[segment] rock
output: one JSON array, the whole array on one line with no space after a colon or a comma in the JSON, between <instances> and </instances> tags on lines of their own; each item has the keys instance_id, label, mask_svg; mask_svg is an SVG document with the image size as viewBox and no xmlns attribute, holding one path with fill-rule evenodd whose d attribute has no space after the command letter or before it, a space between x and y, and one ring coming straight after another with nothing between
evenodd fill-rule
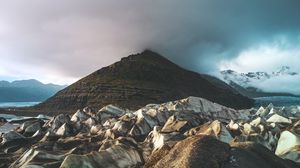
<instances>
[{"instance_id":1,"label":"rock","mask_svg":"<svg viewBox=\"0 0 300 168\"><path fill-rule=\"evenodd\" d=\"M178 112L174 112L172 116L168 118L168 119L161 131L164 132L173 132L175 131L180 132L184 132L191 128L199 125L205 122L205 119L202 119L197 113L190 111L182 111Z\"/></svg>"},{"instance_id":2,"label":"rock","mask_svg":"<svg viewBox=\"0 0 300 168\"><path fill-rule=\"evenodd\" d=\"M176 118L174 115L170 117L167 121L162 129L162 132L183 132L183 128L186 126L187 126L188 121L183 121L185 120L179 121L181 120L176 120ZM186 127L185 129L187 129Z\"/></svg>"},{"instance_id":3,"label":"rock","mask_svg":"<svg viewBox=\"0 0 300 168\"><path fill-rule=\"evenodd\" d=\"M277 114L275 114L271 116L267 121L267 122L272 123L281 123L286 124L290 124L293 122L289 119L284 117Z\"/></svg>"},{"instance_id":4,"label":"rock","mask_svg":"<svg viewBox=\"0 0 300 168\"><path fill-rule=\"evenodd\" d=\"M112 105L108 105L104 107L99 110L99 112L105 112L116 115L121 115L125 113L126 112L122 109L118 107Z\"/></svg>"},{"instance_id":5,"label":"rock","mask_svg":"<svg viewBox=\"0 0 300 168\"><path fill-rule=\"evenodd\" d=\"M72 118L71 116L71 121L75 122L87 120L90 116L85 113L84 111L78 110L77 111L75 114L73 114Z\"/></svg>"},{"instance_id":6,"label":"rock","mask_svg":"<svg viewBox=\"0 0 300 168\"><path fill-rule=\"evenodd\" d=\"M189 97L185 99L159 104L150 104L134 112L126 111L111 105L104 107L96 113L88 108L77 111L70 120L69 115L61 114L53 118L42 126L42 120L30 119L19 121L22 127L0 136L0 141L4 140L0 145L0 167L37 167L47 168L62 167L180 167L244 168L265 167L280 167L289 168L300 167L295 163L299 161L299 142L300 122L292 112L296 108L278 108L271 105L264 109L263 107L258 110L259 115L255 115L256 110L252 109L237 111L211 102L204 99L193 97ZM275 150L277 155L288 160L284 160L274 155Z\"/></svg>"},{"instance_id":7,"label":"rock","mask_svg":"<svg viewBox=\"0 0 300 168\"><path fill-rule=\"evenodd\" d=\"M274 106L272 109L271 107L269 114L268 115L278 114L279 113L283 111L281 110L277 110Z\"/></svg>"},{"instance_id":8,"label":"rock","mask_svg":"<svg viewBox=\"0 0 300 168\"><path fill-rule=\"evenodd\" d=\"M101 122L101 123L105 123L105 121L111 118L120 117L125 113L125 111L115 106L111 105L108 105L99 110L99 113L98 111L97 116Z\"/></svg>"},{"instance_id":9,"label":"rock","mask_svg":"<svg viewBox=\"0 0 300 168\"><path fill-rule=\"evenodd\" d=\"M169 111L191 111L202 114L202 115L210 117L212 119L216 119L221 121L228 122L232 119L235 120L245 120L249 117L242 113L238 113L236 110L214 103L202 98L189 96L188 98L176 101L161 104L161 106L165 106Z\"/></svg>"},{"instance_id":10,"label":"rock","mask_svg":"<svg viewBox=\"0 0 300 168\"><path fill-rule=\"evenodd\" d=\"M40 149L48 151L56 151L56 146L55 148L56 143L59 139L60 138L62 137L60 136L59 136L54 133L52 133L48 131L40 141L36 144L34 145Z\"/></svg>"},{"instance_id":11,"label":"rock","mask_svg":"<svg viewBox=\"0 0 300 168\"><path fill-rule=\"evenodd\" d=\"M86 120L82 122L90 128L94 125L97 124L97 121L93 118L91 117Z\"/></svg>"},{"instance_id":12,"label":"rock","mask_svg":"<svg viewBox=\"0 0 300 168\"><path fill-rule=\"evenodd\" d=\"M14 131L9 131L9 132L2 135L2 144L8 142L15 140L21 140L26 138L22 135Z\"/></svg>"},{"instance_id":13,"label":"rock","mask_svg":"<svg viewBox=\"0 0 300 168\"><path fill-rule=\"evenodd\" d=\"M107 148L108 149L101 150L98 152L91 152L90 154L84 155L71 155L67 156L61 165L60 168L75 168L79 167L92 168L99 167L99 168L103 167L103 168L107 167L118 168L137 167L137 166L142 164L143 160L139 153L133 145L132 147L132 141L130 140L125 140L125 142L121 142L119 138L118 142Z\"/></svg>"},{"instance_id":14,"label":"rock","mask_svg":"<svg viewBox=\"0 0 300 168\"><path fill-rule=\"evenodd\" d=\"M181 133L177 132L173 132L167 133L161 132L161 128L158 126L156 126L152 129L154 130L150 132L147 138L146 138L144 142L150 143L153 147L153 151L155 151L159 149L164 146L167 142L172 141L176 143L178 141L184 139L184 137ZM174 143L173 145L175 145ZM169 145L170 147L170 144Z\"/></svg>"},{"instance_id":15,"label":"rock","mask_svg":"<svg viewBox=\"0 0 300 168\"><path fill-rule=\"evenodd\" d=\"M26 121L23 123L22 124L20 127L21 130L25 131L26 128L31 125L39 121L35 119Z\"/></svg>"},{"instance_id":16,"label":"rock","mask_svg":"<svg viewBox=\"0 0 300 168\"><path fill-rule=\"evenodd\" d=\"M70 124L70 125L72 128L74 132L78 132L87 133L89 132L91 127L87 124L85 122L88 120L81 122L80 121Z\"/></svg>"},{"instance_id":17,"label":"rock","mask_svg":"<svg viewBox=\"0 0 300 168\"><path fill-rule=\"evenodd\" d=\"M270 103L266 108L260 107L257 112L256 115L261 116L259 117L264 117L268 115L270 113L271 109L275 108L274 107L272 103Z\"/></svg>"},{"instance_id":18,"label":"rock","mask_svg":"<svg viewBox=\"0 0 300 168\"><path fill-rule=\"evenodd\" d=\"M239 124L235 123L232 119L227 126L230 130L235 131L239 130L240 127Z\"/></svg>"},{"instance_id":19,"label":"rock","mask_svg":"<svg viewBox=\"0 0 300 168\"><path fill-rule=\"evenodd\" d=\"M32 137L36 137L43 136L43 134L41 130L39 130L35 132L32 136Z\"/></svg>"},{"instance_id":20,"label":"rock","mask_svg":"<svg viewBox=\"0 0 300 168\"><path fill-rule=\"evenodd\" d=\"M282 159L273 154L273 153L266 148L261 145L253 143L254 142L243 142L241 143L230 143L231 147L229 161L225 162L222 166L222 168L297 168L300 166L296 164L287 160Z\"/></svg>"},{"instance_id":21,"label":"rock","mask_svg":"<svg viewBox=\"0 0 300 168\"><path fill-rule=\"evenodd\" d=\"M150 163L151 167L158 168L170 167L177 168L187 168L191 167L208 168L217 168L221 165L227 160L228 160L230 156L229 151L230 151L230 147L228 144L221 142L214 138L209 136L198 135L196 136L191 136L186 139L179 142L168 152L167 151L165 156L161 156L161 159L156 163ZM160 153L156 153L156 155L158 154ZM147 167L147 163L146 165L145 167ZM154 157L156 156L151 156Z\"/></svg>"},{"instance_id":22,"label":"rock","mask_svg":"<svg viewBox=\"0 0 300 168\"><path fill-rule=\"evenodd\" d=\"M103 128L102 125L93 125L90 130L90 133L95 135L96 134Z\"/></svg>"},{"instance_id":23,"label":"rock","mask_svg":"<svg viewBox=\"0 0 300 168\"><path fill-rule=\"evenodd\" d=\"M275 123L271 123L267 126L269 126L269 129L273 134L277 134L281 132L279 131L281 131L279 126Z\"/></svg>"},{"instance_id":24,"label":"rock","mask_svg":"<svg viewBox=\"0 0 300 168\"><path fill-rule=\"evenodd\" d=\"M51 163L54 161L58 161L60 164L62 160L63 160L65 156L60 154L52 154L48 153L38 150L31 148L25 152L13 163L9 166L12 168L18 167L23 168L44 168L43 164L44 165L49 162Z\"/></svg>"},{"instance_id":25,"label":"rock","mask_svg":"<svg viewBox=\"0 0 300 168\"><path fill-rule=\"evenodd\" d=\"M247 123L246 122L243 126L243 130L242 131L245 135L249 135L256 132L254 127L251 125Z\"/></svg>"},{"instance_id":26,"label":"rock","mask_svg":"<svg viewBox=\"0 0 300 168\"><path fill-rule=\"evenodd\" d=\"M290 127L292 128L289 128L289 132L290 131L298 135L300 135L300 120L298 121L295 123L293 123L295 124Z\"/></svg>"},{"instance_id":27,"label":"rock","mask_svg":"<svg viewBox=\"0 0 300 168\"><path fill-rule=\"evenodd\" d=\"M32 135L36 132L40 130L41 130L41 124L38 120L37 122L35 122L30 125L25 129L24 134L27 135Z\"/></svg>"},{"instance_id":28,"label":"rock","mask_svg":"<svg viewBox=\"0 0 300 168\"><path fill-rule=\"evenodd\" d=\"M282 132L278 141L278 144L276 149L275 154L282 157L286 159L292 160L296 162L300 163L300 136L289 131L285 131L283 132Z\"/></svg>"},{"instance_id":29,"label":"rock","mask_svg":"<svg viewBox=\"0 0 300 168\"><path fill-rule=\"evenodd\" d=\"M66 123L70 123L70 117L68 115L60 114L50 120L47 124L46 122L46 126L52 127L50 128L54 131L61 127L62 125Z\"/></svg>"},{"instance_id":30,"label":"rock","mask_svg":"<svg viewBox=\"0 0 300 168\"><path fill-rule=\"evenodd\" d=\"M54 150L60 151L61 150L70 150L76 147L79 147L80 145L87 144L91 145L94 143L90 142L89 138L85 137L86 138L81 137L73 136L71 137L62 137L58 139L55 143L54 148Z\"/></svg>"},{"instance_id":31,"label":"rock","mask_svg":"<svg viewBox=\"0 0 300 168\"><path fill-rule=\"evenodd\" d=\"M251 125L255 127L256 127L261 124L265 124L266 122L263 118L259 117L258 117L257 118L251 121L250 124Z\"/></svg>"},{"instance_id":32,"label":"rock","mask_svg":"<svg viewBox=\"0 0 300 168\"><path fill-rule=\"evenodd\" d=\"M132 127L134 123L134 121L133 120L127 121L121 120L119 121L118 121L115 123L113 128L111 129L114 131L118 133L119 135L124 136L129 132Z\"/></svg>"},{"instance_id":33,"label":"rock","mask_svg":"<svg viewBox=\"0 0 300 168\"><path fill-rule=\"evenodd\" d=\"M300 106L297 106L293 107L289 108L291 109L285 110L288 114L288 116L293 117L297 119L300 119Z\"/></svg>"},{"instance_id":34,"label":"rock","mask_svg":"<svg viewBox=\"0 0 300 168\"><path fill-rule=\"evenodd\" d=\"M157 104L151 104L149 105L148 105L141 109L144 112L153 118L155 118L159 125L164 125L169 116L168 112L163 109L164 108L159 106L161 105Z\"/></svg>"},{"instance_id":35,"label":"rock","mask_svg":"<svg viewBox=\"0 0 300 168\"><path fill-rule=\"evenodd\" d=\"M274 151L276 147L277 142L277 138L272 135L271 132L268 132L263 135L261 135L257 133L250 134L246 135L245 134L237 136L234 138L234 142L253 142L259 144L260 144L267 148L271 151Z\"/></svg>"},{"instance_id":36,"label":"rock","mask_svg":"<svg viewBox=\"0 0 300 168\"><path fill-rule=\"evenodd\" d=\"M270 109L274 108L274 106L271 102L267 107L267 109L272 110Z\"/></svg>"},{"instance_id":37,"label":"rock","mask_svg":"<svg viewBox=\"0 0 300 168\"><path fill-rule=\"evenodd\" d=\"M137 139L141 138L142 139L146 136L147 136L149 132L153 129L154 126L158 124L157 121L147 114L142 111L143 110L138 110L135 114L137 118L135 123L131 130L129 131L129 135L132 136L137 137Z\"/></svg>"},{"instance_id":38,"label":"rock","mask_svg":"<svg viewBox=\"0 0 300 168\"><path fill-rule=\"evenodd\" d=\"M216 137L218 139L223 142L228 143L233 139L231 135L224 125L220 122L217 119L216 121L210 122L207 123L191 129L187 132L184 134L189 136L198 135L208 135Z\"/></svg>"},{"instance_id":39,"label":"rock","mask_svg":"<svg viewBox=\"0 0 300 168\"><path fill-rule=\"evenodd\" d=\"M130 131L130 135L135 136L144 136L152 130L155 125L157 125L172 115L176 114L179 116L184 117L184 119L180 119L180 121L173 122L171 117L165 128L162 129L165 131L175 131L171 129L173 129L176 127L181 127L186 124L184 124L184 120L188 121L187 125L194 126L199 125L202 118L202 122L208 119L219 119L222 121L228 121L228 122L232 119L249 119L246 115L238 113L237 111L211 102L201 98L193 97L189 97L189 98L176 101L172 102L164 103L160 105L153 105L142 108L134 113L137 117L137 122ZM155 117L154 114L159 114L158 117ZM190 118L197 118L197 120L193 120ZM172 124L177 124L176 126L172 126ZM187 117L191 115L191 113L193 117L191 117Z\"/></svg>"},{"instance_id":40,"label":"rock","mask_svg":"<svg viewBox=\"0 0 300 168\"><path fill-rule=\"evenodd\" d=\"M90 116L95 117L96 116L96 112L92 110L93 109L89 107L85 107L84 109L83 107L83 112L89 115Z\"/></svg>"},{"instance_id":41,"label":"rock","mask_svg":"<svg viewBox=\"0 0 300 168\"><path fill-rule=\"evenodd\" d=\"M63 136L69 136L74 134L74 131L72 125L65 123L56 131L56 135Z\"/></svg>"},{"instance_id":42,"label":"rock","mask_svg":"<svg viewBox=\"0 0 300 168\"><path fill-rule=\"evenodd\" d=\"M261 106L257 111L255 115L260 116L262 116L263 112L264 114L265 108Z\"/></svg>"}]
</instances>

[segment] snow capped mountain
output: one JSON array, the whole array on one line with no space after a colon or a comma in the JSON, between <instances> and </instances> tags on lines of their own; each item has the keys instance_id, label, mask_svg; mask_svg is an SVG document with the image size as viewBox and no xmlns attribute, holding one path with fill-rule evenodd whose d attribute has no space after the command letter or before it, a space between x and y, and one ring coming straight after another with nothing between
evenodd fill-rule
<instances>
[{"instance_id":1,"label":"snow capped mountain","mask_svg":"<svg viewBox=\"0 0 300 168\"><path fill-rule=\"evenodd\" d=\"M272 75L274 76L287 75L291 75L291 76L299 74L296 72L291 72L291 68L288 66L282 66L280 70L276 72L273 72Z\"/></svg>"},{"instance_id":2,"label":"snow capped mountain","mask_svg":"<svg viewBox=\"0 0 300 168\"><path fill-rule=\"evenodd\" d=\"M255 72L241 73L231 70L224 70L220 72L221 74L222 79L229 84L233 82L245 88L250 87L256 86L256 84L275 77L284 76L291 76L298 75L298 73L296 72L292 72L290 67L288 66L283 66L277 71L275 71L271 73L263 72Z\"/></svg>"},{"instance_id":3,"label":"snow capped mountain","mask_svg":"<svg viewBox=\"0 0 300 168\"><path fill-rule=\"evenodd\" d=\"M298 86L296 81L298 81L300 75L296 72L291 71L291 68L287 66L283 66L276 71L270 73L266 72L253 72L241 73L231 70L225 70L220 72L220 78L222 79L238 92L243 95L252 98L260 97L277 96L295 96L300 94L300 90L297 90ZM291 84L296 86L291 87L290 88Z\"/></svg>"}]
</instances>

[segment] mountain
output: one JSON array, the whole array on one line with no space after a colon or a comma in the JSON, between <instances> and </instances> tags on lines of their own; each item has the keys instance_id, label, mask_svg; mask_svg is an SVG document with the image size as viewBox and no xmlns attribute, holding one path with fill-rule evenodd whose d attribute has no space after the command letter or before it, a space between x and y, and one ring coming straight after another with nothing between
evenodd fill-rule
<instances>
[{"instance_id":1,"label":"mountain","mask_svg":"<svg viewBox=\"0 0 300 168\"><path fill-rule=\"evenodd\" d=\"M0 81L0 102L31 102L31 101L35 102L43 101L52 96L57 92L67 86L63 86L51 84L44 84L36 80L32 79L29 80L19 80L11 82L5 81Z\"/></svg>"},{"instance_id":2,"label":"mountain","mask_svg":"<svg viewBox=\"0 0 300 168\"><path fill-rule=\"evenodd\" d=\"M282 66L278 71L275 71L271 73L263 72L256 72L240 73L233 70L224 70L220 72L221 76L222 79L233 88L243 95L252 98L260 97L273 96L298 96L291 93L277 92L265 92L255 86L260 83L273 78L285 76L291 76L298 75L298 73L296 72L292 72L290 67L286 66Z\"/></svg>"},{"instance_id":3,"label":"mountain","mask_svg":"<svg viewBox=\"0 0 300 168\"><path fill-rule=\"evenodd\" d=\"M65 111L70 111L89 106L93 108L97 108L109 104L113 104L125 108L132 109L136 109L150 103L159 103L179 99L190 96L195 96L202 97L220 104L235 108L248 108L252 106L254 102L253 100L245 97L234 91L225 83L221 81L223 86L218 86L217 82L214 83L207 80L200 74L186 70L173 63L162 56L152 51L146 50L144 52L126 57L111 65L103 68L85 77L61 91L46 101L35 107L38 109L54 111L60 110ZM224 90L222 87L226 87Z\"/></svg>"}]
</instances>

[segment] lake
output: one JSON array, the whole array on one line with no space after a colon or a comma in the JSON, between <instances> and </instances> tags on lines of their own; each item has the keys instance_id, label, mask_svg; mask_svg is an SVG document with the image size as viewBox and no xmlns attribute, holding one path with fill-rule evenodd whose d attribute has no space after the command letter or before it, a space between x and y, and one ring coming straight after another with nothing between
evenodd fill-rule
<instances>
[{"instance_id":1,"label":"lake","mask_svg":"<svg viewBox=\"0 0 300 168\"><path fill-rule=\"evenodd\" d=\"M0 108L4 108L17 107L26 107L35 105L41 102L0 102Z\"/></svg>"},{"instance_id":2,"label":"lake","mask_svg":"<svg viewBox=\"0 0 300 168\"><path fill-rule=\"evenodd\" d=\"M275 106L280 106L278 107L286 106L284 107L293 106L300 106L300 97L283 96L272 96L270 97L263 97L255 98L255 105L256 107L261 106L266 106L271 103Z\"/></svg>"}]
</instances>

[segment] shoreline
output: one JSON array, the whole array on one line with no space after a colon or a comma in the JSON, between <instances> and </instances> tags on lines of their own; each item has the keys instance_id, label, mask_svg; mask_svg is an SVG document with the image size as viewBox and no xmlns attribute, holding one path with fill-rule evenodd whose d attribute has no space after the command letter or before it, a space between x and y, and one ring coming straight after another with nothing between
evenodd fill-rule
<instances>
[{"instance_id":1,"label":"shoreline","mask_svg":"<svg viewBox=\"0 0 300 168\"><path fill-rule=\"evenodd\" d=\"M0 108L0 114L10 114L19 116L30 117L35 117L41 114L49 116L54 116L60 113L67 114L71 114L75 112L73 111L47 111L35 109L28 107L24 108Z\"/></svg>"}]
</instances>

